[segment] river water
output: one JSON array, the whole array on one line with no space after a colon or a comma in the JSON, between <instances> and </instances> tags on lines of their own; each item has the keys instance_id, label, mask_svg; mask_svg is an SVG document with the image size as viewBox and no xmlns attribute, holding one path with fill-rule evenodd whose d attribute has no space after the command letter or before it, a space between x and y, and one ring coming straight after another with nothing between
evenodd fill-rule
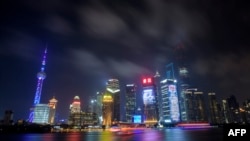
<instances>
[{"instance_id":1,"label":"river water","mask_svg":"<svg viewBox=\"0 0 250 141\"><path fill-rule=\"evenodd\" d=\"M127 135L118 135L113 132L107 131L99 131L79 132L75 132L53 133L42 133L36 134L34 133L30 134L24 133L26 134L0 134L0 141L222 141L223 139L223 129L221 128L194 129L171 128L168 128L166 129L149 129L141 131L133 131L133 134Z\"/></svg>"}]
</instances>

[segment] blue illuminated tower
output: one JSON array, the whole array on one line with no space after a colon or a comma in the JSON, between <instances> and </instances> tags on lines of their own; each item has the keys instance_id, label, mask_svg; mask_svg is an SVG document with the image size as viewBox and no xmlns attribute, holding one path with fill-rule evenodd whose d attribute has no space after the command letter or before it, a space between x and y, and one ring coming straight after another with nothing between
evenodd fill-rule
<instances>
[{"instance_id":1,"label":"blue illuminated tower","mask_svg":"<svg viewBox=\"0 0 250 141\"><path fill-rule=\"evenodd\" d=\"M36 91L34 99L33 108L32 106L31 111L29 117L29 122L33 122L34 116L34 107L38 104L40 103L41 93L42 91L43 81L46 77L46 73L44 72L46 63L47 47L46 47L44 52L43 57L41 69L41 71L37 73L38 82L37 83Z\"/></svg>"}]
</instances>

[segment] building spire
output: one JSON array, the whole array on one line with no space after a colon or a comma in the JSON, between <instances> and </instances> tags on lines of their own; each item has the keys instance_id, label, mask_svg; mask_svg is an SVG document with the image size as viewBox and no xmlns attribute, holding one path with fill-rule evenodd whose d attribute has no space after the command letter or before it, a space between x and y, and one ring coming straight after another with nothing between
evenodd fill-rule
<instances>
[{"instance_id":1,"label":"building spire","mask_svg":"<svg viewBox=\"0 0 250 141\"><path fill-rule=\"evenodd\" d=\"M160 74L158 70L156 70L156 72L154 76L155 77L160 77Z\"/></svg>"},{"instance_id":2,"label":"building spire","mask_svg":"<svg viewBox=\"0 0 250 141\"><path fill-rule=\"evenodd\" d=\"M47 45L46 43L46 47L44 51L42 63L41 72L44 72L46 63L46 59L47 51Z\"/></svg>"}]
</instances>

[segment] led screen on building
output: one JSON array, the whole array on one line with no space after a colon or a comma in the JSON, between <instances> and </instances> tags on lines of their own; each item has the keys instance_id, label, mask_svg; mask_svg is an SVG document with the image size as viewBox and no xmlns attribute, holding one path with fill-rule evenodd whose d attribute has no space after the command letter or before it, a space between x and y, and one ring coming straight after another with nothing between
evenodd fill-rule
<instances>
[{"instance_id":1,"label":"led screen on building","mask_svg":"<svg viewBox=\"0 0 250 141\"><path fill-rule=\"evenodd\" d=\"M153 92L153 89L144 89L143 92L143 104L148 105L154 104L155 102L155 96Z\"/></svg>"},{"instance_id":2,"label":"led screen on building","mask_svg":"<svg viewBox=\"0 0 250 141\"><path fill-rule=\"evenodd\" d=\"M133 123L141 123L142 122L142 118L141 115L133 115Z\"/></svg>"},{"instance_id":3,"label":"led screen on building","mask_svg":"<svg viewBox=\"0 0 250 141\"><path fill-rule=\"evenodd\" d=\"M176 85L169 85L168 87L168 91L170 103L170 113L172 121L177 122L180 120L180 115L179 111L178 98L177 94Z\"/></svg>"}]
</instances>

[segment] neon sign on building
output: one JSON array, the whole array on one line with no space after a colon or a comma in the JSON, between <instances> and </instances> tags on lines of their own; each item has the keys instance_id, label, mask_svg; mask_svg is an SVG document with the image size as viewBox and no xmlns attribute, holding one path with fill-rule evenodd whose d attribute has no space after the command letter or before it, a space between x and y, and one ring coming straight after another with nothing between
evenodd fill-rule
<instances>
[{"instance_id":1,"label":"neon sign on building","mask_svg":"<svg viewBox=\"0 0 250 141\"><path fill-rule=\"evenodd\" d=\"M143 85L152 85L153 83L153 82L152 78L148 77L150 78L143 78L142 83L143 81Z\"/></svg>"}]
</instances>

